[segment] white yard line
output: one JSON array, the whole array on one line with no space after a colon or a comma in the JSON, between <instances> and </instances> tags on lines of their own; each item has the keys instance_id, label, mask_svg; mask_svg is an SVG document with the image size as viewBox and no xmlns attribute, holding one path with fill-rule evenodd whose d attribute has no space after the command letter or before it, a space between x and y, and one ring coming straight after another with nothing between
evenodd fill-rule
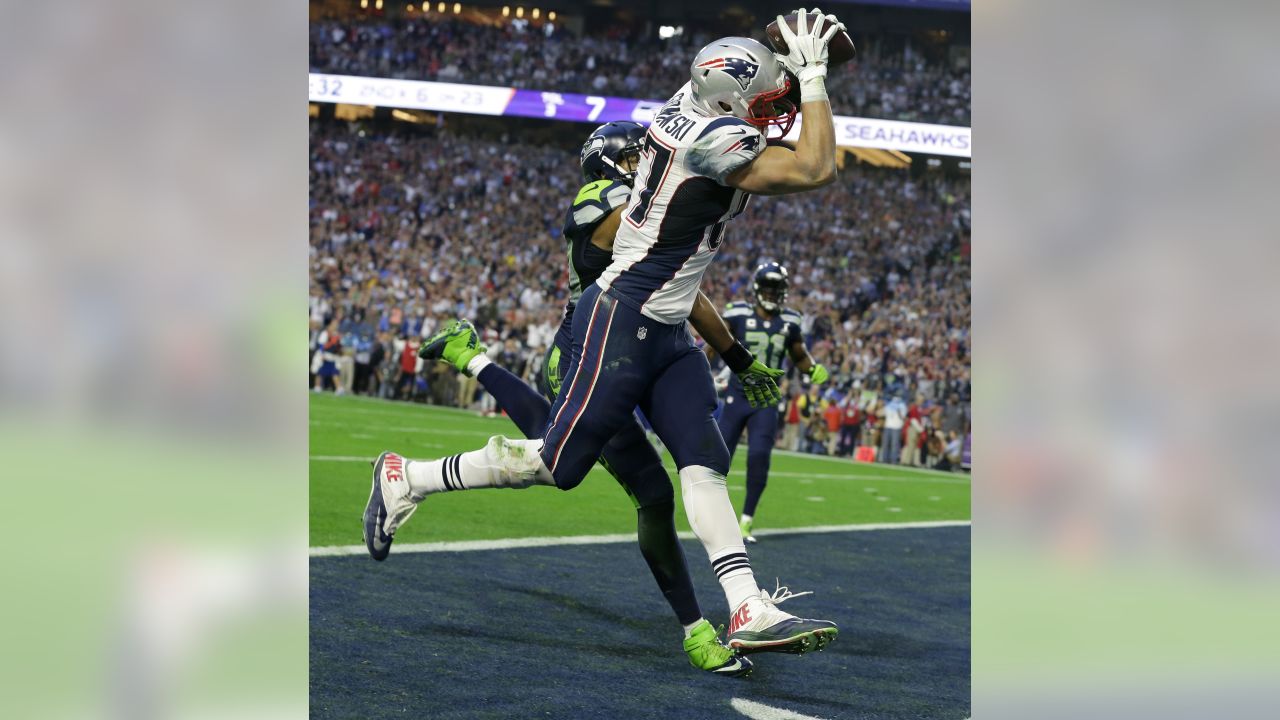
<instances>
[{"instance_id":1,"label":"white yard line","mask_svg":"<svg viewBox=\"0 0 1280 720\"><path fill-rule=\"evenodd\" d=\"M850 480L886 482L948 484L969 486L969 481L956 476L944 477L911 477L892 475L882 475L818 473L770 470L770 477L819 479L828 480ZM372 462L377 456L312 455L309 460L319 462ZM444 430L433 433L461 435L472 434L465 431ZM666 466L667 471L674 474L678 471L671 466ZM412 429L406 432L419 432Z\"/></svg>"},{"instance_id":2,"label":"white yard line","mask_svg":"<svg viewBox=\"0 0 1280 720\"><path fill-rule=\"evenodd\" d=\"M811 454L777 448L772 453L809 460L840 463L846 465L892 469L907 473L915 473L939 476L955 479L963 479L968 482L969 475L965 474L948 472L926 468L886 464L866 463L857 463L850 458Z\"/></svg>"},{"instance_id":3,"label":"white yard line","mask_svg":"<svg viewBox=\"0 0 1280 720\"><path fill-rule=\"evenodd\" d=\"M395 544L393 550L394 554L442 552L455 552L579 545L613 544L637 541L634 533L581 536L513 538L486 540ZM810 526L794 528L760 529L753 533L758 536L776 536L800 534L943 528L952 527L970 527L971 521L921 521L921 522ZM308 550L311 557L357 556L366 554L367 550L364 545L312 547ZM688 540L696 539L692 532L680 532L678 537Z\"/></svg>"},{"instance_id":4,"label":"white yard line","mask_svg":"<svg viewBox=\"0 0 1280 720\"><path fill-rule=\"evenodd\" d=\"M485 421L505 419L501 416L484 417L472 410L442 406L413 404L383 399L358 396L344 396L348 400L386 406L387 410L358 410L347 408L342 411L366 414L403 416L418 413L463 414L475 420ZM916 467L892 465L855 463L849 458L818 455L776 448L773 453L808 460L839 463L847 466L891 468L904 473L928 475L951 479L956 482L969 483L969 475ZM484 435L493 434L488 430L436 430L396 428L405 432L436 432L449 435ZM352 426L347 423L325 422L312 421L312 424L344 426Z\"/></svg>"},{"instance_id":5,"label":"white yard line","mask_svg":"<svg viewBox=\"0 0 1280 720\"><path fill-rule=\"evenodd\" d=\"M819 717L801 714L793 711L787 710L740 698L734 698L729 702L732 708L743 715L754 720L824 720Z\"/></svg>"}]
</instances>

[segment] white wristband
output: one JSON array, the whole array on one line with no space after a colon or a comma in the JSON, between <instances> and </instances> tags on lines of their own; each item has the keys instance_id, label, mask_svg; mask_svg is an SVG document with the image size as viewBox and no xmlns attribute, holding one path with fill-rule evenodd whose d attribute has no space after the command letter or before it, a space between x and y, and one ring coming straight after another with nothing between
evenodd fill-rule
<instances>
[{"instance_id":1,"label":"white wristband","mask_svg":"<svg viewBox=\"0 0 1280 720\"><path fill-rule=\"evenodd\" d=\"M801 103L827 100L828 96L825 88L824 73L800 79Z\"/></svg>"}]
</instances>

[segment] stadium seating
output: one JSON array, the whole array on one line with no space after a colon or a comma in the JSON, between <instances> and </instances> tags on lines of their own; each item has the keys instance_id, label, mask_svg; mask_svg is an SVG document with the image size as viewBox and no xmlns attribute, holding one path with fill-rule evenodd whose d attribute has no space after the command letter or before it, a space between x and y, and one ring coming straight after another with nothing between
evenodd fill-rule
<instances>
[{"instance_id":1,"label":"stadium seating","mask_svg":"<svg viewBox=\"0 0 1280 720\"><path fill-rule=\"evenodd\" d=\"M311 24L310 65L316 72L520 87L544 90L665 100L687 80L688 61L712 36L705 33L668 39L640 38L616 31L578 37L561 27L548 34L538 27L521 28L509 23L496 26L456 18L430 15L395 19L362 18L316 22ZM967 126L970 122L970 74L966 68L931 62L883 39L860 41L858 60L831 73L828 84L834 109L838 114Z\"/></svg>"},{"instance_id":2,"label":"stadium seating","mask_svg":"<svg viewBox=\"0 0 1280 720\"><path fill-rule=\"evenodd\" d=\"M485 134L315 120L311 127L311 271L313 328L339 319L347 351L376 342L387 345L383 355L393 370L400 356L390 344L412 342L455 315L472 318L504 352L504 364L530 379L560 317L567 281L560 229L566 204L579 185L576 148L508 142ZM753 198L747 212L734 223L703 288L720 302L750 298L752 272L758 263L775 258L790 267L793 287L787 303L805 313L804 333L815 357L832 371L828 402L861 391L900 395L909 403L919 394L929 407L969 403L969 179L935 172L914 178L909 172L848 164L836 184L818 192L778 198Z\"/></svg>"}]
</instances>

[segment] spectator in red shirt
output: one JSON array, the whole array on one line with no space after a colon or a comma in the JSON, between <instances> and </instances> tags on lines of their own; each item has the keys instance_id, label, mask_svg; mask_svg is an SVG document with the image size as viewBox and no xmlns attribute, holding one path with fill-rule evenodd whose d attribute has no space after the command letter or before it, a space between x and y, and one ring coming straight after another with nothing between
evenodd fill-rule
<instances>
[{"instance_id":1,"label":"spectator in red shirt","mask_svg":"<svg viewBox=\"0 0 1280 720\"><path fill-rule=\"evenodd\" d=\"M836 402L831 402L824 411L824 419L827 425L829 432L827 442L827 454L832 456L836 455L840 439L843 413L840 406Z\"/></svg>"},{"instance_id":2,"label":"spectator in red shirt","mask_svg":"<svg viewBox=\"0 0 1280 720\"><path fill-rule=\"evenodd\" d=\"M416 347L406 334L403 338L404 345L400 355L400 372L396 384L396 396L400 398L411 397L413 392L416 378L416 371L418 360ZM407 384L409 393L404 394L404 388Z\"/></svg>"},{"instance_id":3,"label":"spectator in red shirt","mask_svg":"<svg viewBox=\"0 0 1280 720\"><path fill-rule=\"evenodd\" d=\"M783 444L788 450L797 451L802 436L800 423L801 419L799 402L800 394L793 389L791 396L788 401L786 415Z\"/></svg>"},{"instance_id":4,"label":"spectator in red shirt","mask_svg":"<svg viewBox=\"0 0 1280 720\"><path fill-rule=\"evenodd\" d=\"M906 422L903 429L904 439L902 454L899 463L905 465L919 466L921 462L921 455L920 450L923 444L924 436L923 410L922 409L923 399L922 395L917 395L913 403L908 409Z\"/></svg>"},{"instance_id":5,"label":"spectator in red shirt","mask_svg":"<svg viewBox=\"0 0 1280 720\"><path fill-rule=\"evenodd\" d=\"M856 395L856 391L851 391L841 403L842 412L841 423L839 454L843 456L851 456L858 445L862 415Z\"/></svg>"}]
</instances>

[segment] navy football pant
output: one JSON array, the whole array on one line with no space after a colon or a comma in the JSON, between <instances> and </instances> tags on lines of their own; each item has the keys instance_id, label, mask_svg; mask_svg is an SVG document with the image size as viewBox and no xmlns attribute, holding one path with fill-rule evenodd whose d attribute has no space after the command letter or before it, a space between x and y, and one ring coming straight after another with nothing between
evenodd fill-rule
<instances>
[{"instance_id":1,"label":"navy football pant","mask_svg":"<svg viewBox=\"0 0 1280 720\"><path fill-rule=\"evenodd\" d=\"M716 404L714 388L705 356L694 344L685 324L669 325L651 319L592 284L583 294L574 312L572 356L545 435L542 458L559 488L568 489L578 486L614 435L635 421L633 410L638 406L671 453L679 469L698 464L721 474L728 473L729 453L712 416Z\"/></svg>"},{"instance_id":2,"label":"navy football pant","mask_svg":"<svg viewBox=\"0 0 1280 720\"><path fill-rule=\"evenodd\" d=\"M637 533L640 550L659 587L681 624L690 625L702 616L674 523L674 496L670 480L660 458L635 417L610 439L601 454L600 462L615 478L635 504L637 513ZM477 375L478 379L528 438L538 438L544 431L551 404L516 376L495 364L489 364ZM559 385L558 378L568 369L569 356L554 345L547 355L541 390L549 398L554 399Z\"/></svg>"},{"instance_id":3,"label":"navy football pant","mask_svg":"<svg viewBox=\"0 0 1280 720\"><path fill-rule=\"evenodd\" d=\"M742 514L753 515L767 483L772 451L775 444L779 414L777 407L757 409L751 407L743 394L731 391L726 397L724 407L719 420L719 427L732 457L744 428L748 431L749 441L747 458L746 493Z\"/></svg>"}]
</instances>

